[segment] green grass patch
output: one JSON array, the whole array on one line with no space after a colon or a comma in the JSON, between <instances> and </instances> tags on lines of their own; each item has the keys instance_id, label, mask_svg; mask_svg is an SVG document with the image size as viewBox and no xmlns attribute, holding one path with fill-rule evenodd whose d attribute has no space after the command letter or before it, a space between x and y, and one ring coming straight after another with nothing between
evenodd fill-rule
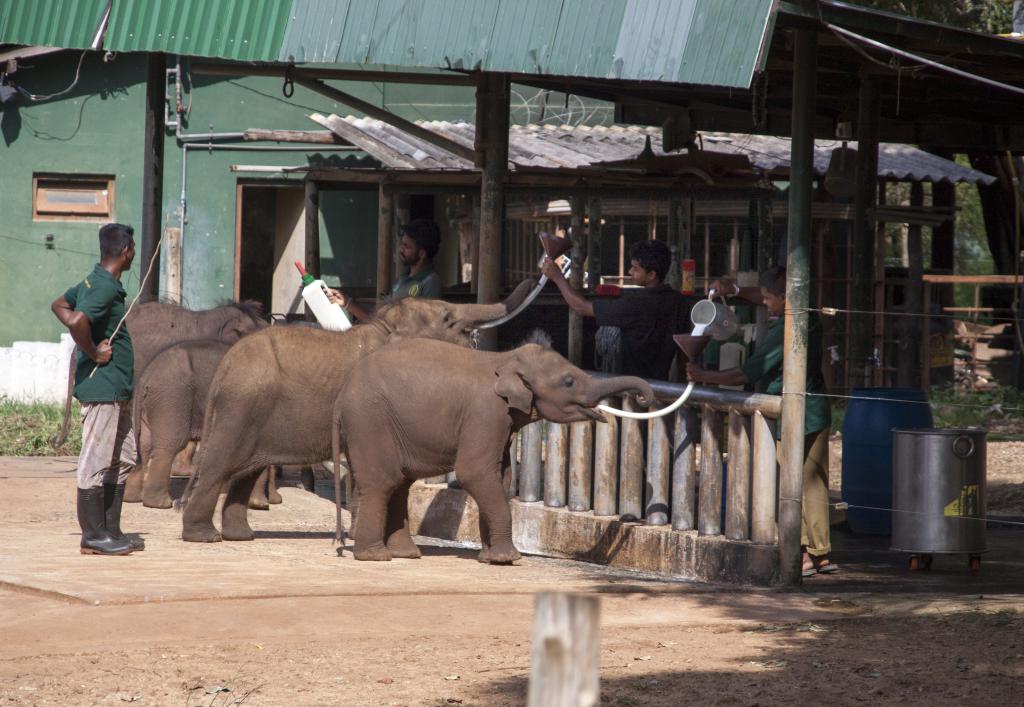
<instances>
[{"instance_id":1,"label":"green grass patch","mask_svg":"<svg viewBox=\"0 0 1024 707\"><path fill-rule=\"evenodd\" d=\"M1015 440L1024 435L1024 394L1012 387L1005 387L990 391L958 391L950 387L933 387L930 394L934 425L937 428L981 427L991 431L990 440ZM839 400L832 404L832 433L841 432L847 401Z\"/></svg>"},{"instance_id":2,"label":"green grass patch","mask_svg":"<svg viewBox=\"0 0 1024 707\"><path fill-rule=\"evenodd\" d=\"M76 401L73 406L68 438L63 446L56 448L51 447L51 441L60 429L64 407L51 404L17 402L6 398L0 398L0 456L30 456L77 455L81 448L81 408Z\"/></svg>"}]
</instances>

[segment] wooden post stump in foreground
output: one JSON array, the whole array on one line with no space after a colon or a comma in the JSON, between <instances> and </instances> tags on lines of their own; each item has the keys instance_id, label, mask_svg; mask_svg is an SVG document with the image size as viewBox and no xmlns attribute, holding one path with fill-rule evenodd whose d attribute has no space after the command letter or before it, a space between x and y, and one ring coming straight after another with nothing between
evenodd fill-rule
<instances>
[{"instance_id":1,"label":"wooden post stump in foreground","mask_svg":"<svg viewBox=\"0 0 1024 707\"><path fill-rule=\"evenodd\" d=\"M551 592L544 592L536 595L528 702L528 707L590 707L600 704L599 674L600 637L599 632L599 597Z\"/></svg>"}]
</instances>

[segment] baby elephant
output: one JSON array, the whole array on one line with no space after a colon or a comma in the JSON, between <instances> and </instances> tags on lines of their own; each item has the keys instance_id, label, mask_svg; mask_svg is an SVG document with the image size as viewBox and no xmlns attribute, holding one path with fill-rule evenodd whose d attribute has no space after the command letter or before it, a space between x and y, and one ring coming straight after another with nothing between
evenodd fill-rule
<instances>
[{"instance_id":1,"label":"baby elephant","mask_svg":"<svg viewBox=\"0 0 1024 707\"><path fill-rule=\"evenodd\" d=\"M336 470L341 449L346 450L354 484L357 508L353 531L356 560L389 560L395 557L415 558L421 556L408 531L407 504L410 485L417 479L434 476L454 468L458 480L480 509L481 562L508 563L521 557L512 542L511 515L502 480L508 473L510 436L526 424L541 418L561 423L604 419L595 407L603 398L631 391L639 393L642 406L654 401L651 387L637 377L593 378L546 346L532 343L501 353L471 350L437 340L413 339L394 342L362 358L352 370L334 406L333 444Z\"/></svg>"},{"instance_id":2,"label":"baby elephant","mask_svg":"<svg viewBox=\"0 0 1024 707\"><path fill-rule=\"evenodd\" d=\"M179 343L165 349L153 357L137 381L134 399L134 429L139 438L140 467L144 473L142 504L152 508L170 508L172 504L169 487L173 459L184 450L193 450L203 431L204 414L210 386L218 365L233 344L215 339L197 339ZM250 508L268 509L268 503L281 501L273 482L273 475L268 468L263 471L262 482L257 484L249 501Z\"/></svg>"}]
</instances>

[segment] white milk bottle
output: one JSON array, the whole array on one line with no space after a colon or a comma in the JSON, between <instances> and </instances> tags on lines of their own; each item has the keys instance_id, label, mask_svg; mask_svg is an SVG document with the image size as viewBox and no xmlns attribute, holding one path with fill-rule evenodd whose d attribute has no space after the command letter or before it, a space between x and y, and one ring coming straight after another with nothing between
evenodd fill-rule
<instances>
[{"instance_id":1,"label":"white milk bottle","mask_svg":"<svg viewBox=\"0 0 1024 707\"><path fill-rule=\"evenodd\" d=\"M301 262L295 261L296 266L302 278L302 298L323 328L332 331L344 331L350 329L352 324L341 306L330 301L326 292L326 284L307 272Z\"/></svg>"}]
</instances>

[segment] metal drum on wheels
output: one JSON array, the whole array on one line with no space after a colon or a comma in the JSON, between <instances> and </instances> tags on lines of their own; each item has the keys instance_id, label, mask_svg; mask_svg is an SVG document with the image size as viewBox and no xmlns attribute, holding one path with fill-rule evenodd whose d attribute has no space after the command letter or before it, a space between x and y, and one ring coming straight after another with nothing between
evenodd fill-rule
<instances>
[{"instance_id":1,"label":"metal drum on wheels","mask_svg":"<svg viewBox=\"0 0 1024 707\"><path fill-rule=\"evenodd\" d=\"M911 553L910 569L929 569L934 554L967 554L971 571L980 569L980 554L986 552L986 430L968 428L964 429L919 429L893 430L893 485L892 550Z\"/></svg>"}]
</instances>

